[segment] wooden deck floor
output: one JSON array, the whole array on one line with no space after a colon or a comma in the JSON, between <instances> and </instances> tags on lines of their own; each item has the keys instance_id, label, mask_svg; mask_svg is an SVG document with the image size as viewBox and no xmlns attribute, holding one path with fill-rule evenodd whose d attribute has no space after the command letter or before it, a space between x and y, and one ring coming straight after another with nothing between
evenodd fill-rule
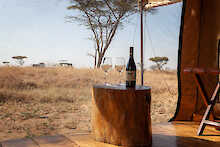
<instances>
[{"instance_id":1,"label":"wooden deck floor","mask_svg":"<svg viewBox=\"0 0 220 147\"><path fill-rule=\"evenodd\" d=\"M153 124L152 128L153 132L153 142L152 147L220 147L220 131L216 131L213 127L206 127L205 131L203 136L198 136L196 135L198 124L190 122L174 122L172 123ZM73 135L65 135L47 136L37 137L29 139L24 139L10 140L0 143L0 147L118 147L113 145L102 143L94 141L92 135L86 134L75 134Z\"/></svg>"}]
</instances>

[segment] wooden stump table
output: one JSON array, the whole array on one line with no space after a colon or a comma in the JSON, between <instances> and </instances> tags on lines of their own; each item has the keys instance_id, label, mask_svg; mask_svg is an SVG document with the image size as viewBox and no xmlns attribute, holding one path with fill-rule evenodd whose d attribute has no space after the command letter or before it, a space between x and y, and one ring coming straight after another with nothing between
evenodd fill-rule
<instances>
[{"instance_id":1,"label":"wooden stump table","mask_svg":"<svg viewBox=\"0 0 220 147\"><path fill-rule=\"evenodd\" d=\"M129 146L147 146L145 147L151 146L152 142L151 115L150 117L151 90L150 87L138 86L134 89L128 89L124 86L119 86L94 85L92 93L93 93L92 100L92 121L93 133L95 140L107 143L116 145Z\"/></svg>"}]
</instances>

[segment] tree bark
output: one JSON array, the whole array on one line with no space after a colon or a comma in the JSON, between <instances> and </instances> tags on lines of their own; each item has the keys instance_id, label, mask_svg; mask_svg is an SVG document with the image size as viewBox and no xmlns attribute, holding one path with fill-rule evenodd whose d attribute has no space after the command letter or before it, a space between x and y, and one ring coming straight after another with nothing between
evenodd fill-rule
<instances>
[{"instance_id":1,"label":"tree bark","mask_svg":"<svg viewBox=\"0 0 220 147\"><path fill-rule=\"evenodd\" d=\"M98 58L97 68L100 68L101 66L101 65L103 58L103 54L101 53L97 54L99 55Z\"/></svg>"},{"instance_id":2,"label":"tree bark","mask_svg":"<svg viewBox=\"0 0 220 147\"><path fill-rule=\"evenodd\" d=\"M129 146L146 146L151 145L152 135L151 125L150 108L151 97L150 88L144 87L140 88L136 87L136 89L126 89L125 86L112 86L94 85L92 93L92 125L93 129L92 133L97 141L108 143L116 145Z\"/></svg>"},{"instance_id":3,"label":"tree bark","mask_svg":"<svg viewBox=\"0 0 220 147\"><path fill-rule=\"evenodd\" d=\"M97 49L95 49L94 64L94 70L96 68L97 62Z\"/></svg>"}]
</instances>

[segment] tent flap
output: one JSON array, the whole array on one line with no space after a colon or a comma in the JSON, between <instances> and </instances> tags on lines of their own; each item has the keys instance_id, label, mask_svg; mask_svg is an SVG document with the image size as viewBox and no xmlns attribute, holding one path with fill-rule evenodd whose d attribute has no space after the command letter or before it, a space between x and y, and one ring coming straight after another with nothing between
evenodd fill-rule
<instances>
[{"instance_id":1,"label":"tent flap","mask_svg":"<svg viewBox=\"0 0 220 147\"><path fill-rule=\"evenodd\" d=\"M187 74L183 72L184 68L189 67L212 68L218 68L218 37L220 33L220 1L218 0L206 1L208 0L184 0L184 10L182 16L182 22L181 26L179 51L178 70L179 94L177 110L173 120L199 120L202 118L196 118L192 116L199 116L203 115L206 108L193 78L191 74ZM207 94L210 99L218 80L218 76L207 74L202 76L202 82L204 83Z\"/></svg>"},{"instance_id":2,"label":"tent flap","mask_svg":"<svg viewBox=\"0 0 220 147\"><path fill-rule=\"evenodd\" d=\"M147 9L145 10L149 9L161 6L170 5L175 3L182 2L182 0L144 0L145 9Z\"/></svg>"}]
</instances>

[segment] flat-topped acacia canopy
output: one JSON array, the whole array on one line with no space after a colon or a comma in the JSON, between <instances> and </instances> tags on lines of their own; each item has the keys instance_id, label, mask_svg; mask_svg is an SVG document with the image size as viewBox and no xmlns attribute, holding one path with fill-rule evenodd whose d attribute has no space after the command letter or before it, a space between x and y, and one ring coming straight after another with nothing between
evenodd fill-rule
<instances>
[{"instance_id":1,"label":"flat-topped acacia canopy","mask_svg":"<svg viewBox=\"0 0 220 147\"><path fill-rule=\"evenodd\" d=\"M11 63L7 61L4 61L1 63L6 64Z\"/></svg>"},{"instance_id":2,"label":"flat-topped acacia canopy","mask_svg":"<svg viewBox=\"0 0 220 147\"><path fill-rule=\"evenodd\" d=\"M29 57L23 56L14 56L11 58L16 59L24 59Z\"/></svg>"}]
</instances>

